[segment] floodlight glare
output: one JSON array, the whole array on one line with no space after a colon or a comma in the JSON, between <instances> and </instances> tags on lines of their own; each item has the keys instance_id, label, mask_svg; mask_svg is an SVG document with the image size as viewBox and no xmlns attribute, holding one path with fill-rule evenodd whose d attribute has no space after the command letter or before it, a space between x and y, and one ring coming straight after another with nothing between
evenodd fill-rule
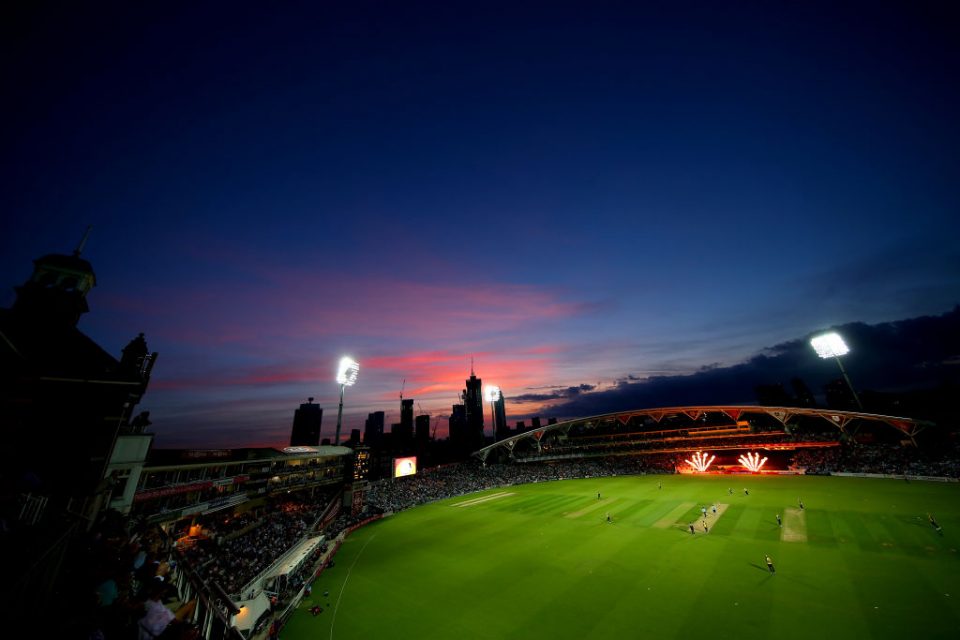
<instances>
[{"instance_id":1,"label":"floodlight glare","mask_svg":"<svg viewBox=\"0 0 960 640\"><path fill-rule=\"evenodd\" d=\"M497 433L498 429L496 403L502 400L502 395L499 387L494 385L488 385L484 387L484 397L486 401L490 402L491 408L491 413L493 437L493 442L497 443ZM505 425L500 425L501 427L505 427Z\"/></svg>"},{"instance_id":2,"label":"floodlight glare","mask_svg":"<svg viewBox=\"0 0 960 640\"><path fill-rule=\"evenodd\" d=\"M359 370L359 364L350 357L345 356L340 361L336 379L337 383L346 386L350 386L354 385L357 379Z\"/></svg>"},{"instance_id":3,"label":"floodlight glare","mask_svg":"<svg viewBox=\"0 0 960 640\"><path fill-rule=\"evenodd\" d=\"M833 357L836 361L858 407L862 412L863 406L846 372L839 357L846 354L850 351L840 335L834 332L830 332L815 337L811 339L810 344L815 350L819 357L824 359Z\"/></svg>"},{"instance_id":4,"label":"floodlight glare","mask_svg":"<svg viewBox=\"0 0 960 640\"><path fill-rule=\"evenodd\" d=\"M811 339L810 343L820 358L838 357L849 353L849 349L843 340L841 336L836 333L832 332L817 336Z\"/></svg>"},{"instance_id":5,"label":"floodlight glare","mask_svg":"<svg viewBox=\"0 0 960 640\"><path fill-rule=\"evenodd\" d=\"M339 446L339 440L342 421L344 390L345 387L354 385L357 380L359 369L359 364L350 357L346 356L340 359L336 380L340 387L340 400L338 412L336 432L335 437L334 444Z\"/></svg>"}]
</instances>

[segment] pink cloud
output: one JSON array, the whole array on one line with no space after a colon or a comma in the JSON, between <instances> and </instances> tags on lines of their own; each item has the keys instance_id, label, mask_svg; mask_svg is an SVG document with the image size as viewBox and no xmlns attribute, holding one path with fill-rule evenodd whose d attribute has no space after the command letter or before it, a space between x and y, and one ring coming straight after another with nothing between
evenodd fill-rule
<instances>
[{"instance_id":1,"label":"pink cloud","mask_svg":"<svg viewBox=\"0 0 960 640\"><path fill-rule=\"evenodd\" d=\"M469 357L461 352L429 350L409 353L368 357L365 361L369 368L378 370L395 379L406 378L406 396L421 399L426 410L439 410L447 412L457 394L464 388L465 380L469 374ZM478 351L473 353L477 375L487 384L495 384L503 389L508 398L511 393L518 394L520 390L550 377L556 364L555 355L565 350L560 345L540 345L529 349L506 350L502 352L490 351ZM383 400L392 400L398 396L392 389L378 396Z\"/></svg>"},{"instance_id":2,"label":"pink cloud","mask_svg":"<svg viewBox=\"0 0 960 640\"><path fill-rule=\"evenodd\" d=\"M168 378L161 375L152 381L150 388L168 390L211 388L215 386L267 386L283 384L316 382L319 377L317 366L291 365L270 365L268 366L256 366L243 369L231 368L205 375L196 375Z\"/></svg>"},{"instance_id":3,"label":"pink cloud","mask_svg":"<svg viewBox=\"0 0 960 640\"><path fill-rule=\"evenodd\" d=\"M365 414L378 409L399 414L399 391L406 378L405 394L434 415L447 415L469 372L471 356L475 358L477 375L502 387L507 397L546 380L554 380L558 362L569 347L535 342L550 327L588 310L583 304L565 299L562 290L478 280L465 285L453 276L461 271L453 265L446 281L414 281L395 277L346 275L295 269L277 269L233 264L230 279L200 280L173 288L152 288L137 296L98 295L97 304L114 311L121 324L146 331L150 346L161 353L147 401L172 408L193 399L205 398L198 414L208 411L226 421L241 395L257 421L286 425L298 403L310 395L335 416L338 396L331 365L345 348L361 361L361 382L348 393L344 427L360 428ZM240 280L233 272L245 270L247 277Z\"/></svg>"},{"instance_id":4,"label":"pink cloud","mask_svg":"<svg viewBox=\"0 0 960 640\"><path fill-rule=\"evenodd\" d=\"M454 283L419 282L385 277L363 277L289 270L265 271L246 281L232 280L227 284L195 283L188 288L146 291L144 298L109 296L100 301L108 307L125 314L141 315L159 337L190 344L264 343L278 339L295 340L343 335L403 339L429 338L435 341L453 340L480 333L488 335L566 318L583 312L584 305L562 299L558 291L533 286L490 282Z\"/></svg>"}]
</instances>

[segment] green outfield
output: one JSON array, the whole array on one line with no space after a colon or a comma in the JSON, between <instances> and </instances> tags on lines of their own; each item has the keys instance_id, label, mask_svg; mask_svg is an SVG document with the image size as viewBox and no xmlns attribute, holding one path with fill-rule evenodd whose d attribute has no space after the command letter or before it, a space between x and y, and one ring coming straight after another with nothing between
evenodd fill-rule
<instances>
[{"instance_id":1,"label":"green outfield","mask_svg":"<svg viewBox=\"0 0 960 640\"><path fill-rule=\"evenodd\" d=\"M336 557L336 566L323 573L281 634L283 640L329 639L674 638L960 638L960 484L850 478L726 476L632 476L533 484L492 490L435 503L393 516L351 534ZM934 513L944 532L938 535L926 518ZM769 573L764 554L770 554L777 573ZM708 505L707 534L699 507ZM316 603L325 609L315 617L307 609Z\"/></svg>"}]
</instances>

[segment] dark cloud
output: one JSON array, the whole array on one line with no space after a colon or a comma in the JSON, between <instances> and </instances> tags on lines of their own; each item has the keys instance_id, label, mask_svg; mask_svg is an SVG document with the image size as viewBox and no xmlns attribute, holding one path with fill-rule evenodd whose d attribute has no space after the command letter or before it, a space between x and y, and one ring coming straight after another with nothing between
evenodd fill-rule
<instances>
[{"instance_id":1,"label":"dark cloud","mask_svg":"<svg viewBox=\"0 0 960 640\"><path fill-rule=\"evenodd\" d=\"M796 317L810 319L820 318L819 324L846 319L857 318L868 323L890 318L902 318L910 314L933 314L956 302L957 283L960 279L960 250L951 244L938 242L934 236L920 235L910 238L901 238L895 243L879 247L867 254L852 257L840 264L828 264L819 272L793 283L792 290L797 300L805 301L802 307L795 306L791 313Z\"/></svg>"},{"instance_id":2,"label":"dark cloud","mask_svg":"<svg viewBox=\"0 0 960 640\"><path fill-rule=\"evenodd\" d=\"M827 382L839 378L839 370L834 359L822 360L816 356L808 343L813 334L775 345L739 364L727 367L707 366L690 375L648 377L641 381L632 376L623 377L613 388L591 393L574 393L569 399L542 412L546 416L564 417L593 415L634 409L699 404L755 404L755 386L763 384L783 384L788 390L791 379L799 376L817 394ZM844 364L857 390L902 391L957 383L960 378L960 306L952 311L939 316L925 316L894 322L875 324L853 323L832 327L843 336L852 352L844 358Z\"/></svg>"},{"instance_id":3,"label":"dark cloud","mask_svg":"<svg viewBox=\"0 0 960 640\"><path fill-rule=\"evenodd\" d=\"M508 398L511 403L545 402L555 400L569 399L577 397L583 393L589 392L595 389L597 385L581 384L580 385L560 388L548 393L538 393L524 394L517 396L512 396Z\"/></svg>"}]
</instances>

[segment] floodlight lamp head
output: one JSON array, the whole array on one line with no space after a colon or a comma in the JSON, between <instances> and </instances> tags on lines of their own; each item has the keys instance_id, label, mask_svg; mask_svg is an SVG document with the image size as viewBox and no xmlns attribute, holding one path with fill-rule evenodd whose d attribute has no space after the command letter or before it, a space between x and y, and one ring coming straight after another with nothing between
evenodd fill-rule
<instances>
[{"instance_id":1,"label":"floodlight lamp head","mask_svg":"<svg viewBox=\"0 0 960 640\"><path fill-rule=\"evenodd\" d=\"M484 390L485 394L485 398L487 402L496 402L500 400L501 396L501 392L498 386L491 385L487 385Z\"/></svg>"},{"instance_id":2,"label":"floodlight lamp head","mask_svg":"<svg viewBox=\"0 0 960 640\"><path fill-rule=\"evenodd\" d=\"M345 356L340 360L336 380L339 384L346 386L350 386L354 385L357 379L359 370L359 364L351 358Z\"/></svg>"},{"instance_id":3,"label":"floodlight lamp head","mask_svg":"<svg viewBox=\"0 0 960 640\"><path fill-rule=\"evenodd\" d=\"M811 339L810 343L820 358L838 357L848 353L849 349L843 340L841 336L834 332L830 332L815 337Z\"/></svg>"}]
</instances>

